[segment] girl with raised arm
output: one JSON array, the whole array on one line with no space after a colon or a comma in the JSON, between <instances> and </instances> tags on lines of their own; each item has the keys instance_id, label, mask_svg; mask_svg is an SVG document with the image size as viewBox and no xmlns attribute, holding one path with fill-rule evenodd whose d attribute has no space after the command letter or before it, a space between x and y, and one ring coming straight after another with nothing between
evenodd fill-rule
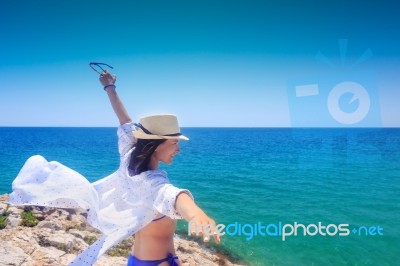
<instances>
[{"instance_id":1,"label":"girl with raised arm","mask_svg":"<svg viewBox=\"0 0 400 266\"><path fill-rule=\"evenodd\" d=\"M140 124L132 124L131 119L118 96L116 90L115 83L116 77L105 71L100 75L100 80L106 91L123 130L119 133L120 141L119 145L121 157L126 158L128 166L125 173L132 178L137 178L141 175L146 177L139 182L146 183L155 176L167 179L165 172L158 169L159 162L171 164L174 156L179 152L179 140L189 140L181 134L176 117L172 115L155 115L141 118ZM163 199L156 201L155 208L159 213L151 222L135 234L135 244L128 265L177 265L173 240L176 224L176 219L180 216L196 225L210 225L215 226L215 222L204 213L194 202L191 193L187 190L179 189L165 182L159 190L154 192L164 195L157 195ZM208 235L203 235L204 241L208 241ZM132 125L136 125L137 130L133 130ZM219 242L218 234L214 239Z\"/></svg>"},{"instance_id":2,"label":"girl with raised arm","mask_svg":"<svg viewBox=\"0 0 400 266\"><path fill-rule=\"evenodd\" d=\"M67 208L83 208L88 211L87 222L94 227L100 230L103 234L98 240L80 254L69 265L91 265L107 250L129 236L135 234L135 244L128 259L128 266L136 265L151 266L180 265L179 260L175 253L173 238L176 227L176 219L183 218L190 223L190 231L202 234L204 242L209 241L210 232L202 232L207 225L213 233L215 222L208 216L194 203L192 194L188 190L178 188L172 185L165 171L159 169L159 162L171 164L175 155L180 152L179 145L179 140L189 140L181 134L176 116L168 114L153 115L142 117L138 123L134 124L117 94L115 83L117 78L106 71L101 71L100 81L109 97L112 107L120 122L117 132L118 136L118 147L120 155L120 165L117 171L110 175L93 183L89 183L83 176L69 168L57 162L49 162L39 155L29 158L13 183L13 191L10 195L9 202L14 205L32 205ZM215 231L213 236L216 243L220 243L220 237Z\"/></svg>"}]
</instances>

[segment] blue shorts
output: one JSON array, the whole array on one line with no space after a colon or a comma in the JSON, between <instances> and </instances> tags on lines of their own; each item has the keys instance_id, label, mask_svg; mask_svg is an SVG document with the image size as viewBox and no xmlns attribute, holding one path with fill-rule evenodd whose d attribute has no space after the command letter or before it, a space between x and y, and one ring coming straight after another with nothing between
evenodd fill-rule
<instances>
[{"instance_id":1,"label":"blue shorts","mask_svg":"<svg viewBox=\"0 0 400 266\"><path fill-rule=\"evenodd\" d=\"M156 266L163 262L168 261L170 266L179 266L179 265L175 260L179 259L177 258L179 257L175 256L171 253L169 253L167 257L163 259L157 260L141 260L137 258L131 254L129 255L128 260L127 266Z\"/></svg>"}]
</instances>

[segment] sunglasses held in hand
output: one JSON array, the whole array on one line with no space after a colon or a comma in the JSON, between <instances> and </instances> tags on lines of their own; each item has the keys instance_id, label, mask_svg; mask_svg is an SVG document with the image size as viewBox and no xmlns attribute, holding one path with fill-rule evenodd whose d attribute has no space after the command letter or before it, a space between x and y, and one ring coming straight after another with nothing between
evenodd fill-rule
<instances>
[{"instance_id":1,"label":"sunglasses held in hand","mask_svg":"<svg viewBox=\"0 0 400 266\"><path fill-rule=\"evenodd\" d=\"M90 65L89 66L96 72L101 75L102 74L106 71L103 67L105 66L109 68L113 69L113 67L109 65L104 63L92 62L88 64ZM101 73L100 71L101 69Z\"/></svg>"}]
</instances>

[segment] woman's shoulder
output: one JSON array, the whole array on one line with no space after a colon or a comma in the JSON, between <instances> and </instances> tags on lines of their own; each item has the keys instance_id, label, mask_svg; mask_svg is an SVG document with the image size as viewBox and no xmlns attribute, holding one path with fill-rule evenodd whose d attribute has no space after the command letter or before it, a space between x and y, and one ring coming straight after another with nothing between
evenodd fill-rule
<instances>
[{"instance_id":1,"label":"woman's shoulder","mask_svg":"<svg viewBox=\"0 0 400 266\"><path fill-rule=\"evenodd\" d=\"M134 183L143 185L146 184L151 187L154 187L163 184L169 184L171 183L167 175L167 172L163 170L148 170L136 175L130 175L129 179Z\"/></svg>"},{"instance_id":2,"label":"woman's shoulder","mask_svg":"<svg viewBox=\"0 0 400 266\"><path fill-rule=\"evenodd\" d=\"M143 172L142 175L143 173L146 177L147 178L154 178L161 177L168 178L168 175L166 171L164 170L157 169L155 170L148 170Z\"/></svg>"},{"instance_id":3,"label":"woman's shoulder","mask_svg":"<svg viewBox=\"0 0 400 266\"><path fill-rule=\"evenodd\" d=\"M139 174L135 174L134 171L129 168L129 166L127 166L126 169L126 171L131 178L136 179L151 179L160 178L164 178L168 179L168 175L166 171L164 170L156 169L158 170L148 170L143 172Z\"/></svg>"}]
</instances>

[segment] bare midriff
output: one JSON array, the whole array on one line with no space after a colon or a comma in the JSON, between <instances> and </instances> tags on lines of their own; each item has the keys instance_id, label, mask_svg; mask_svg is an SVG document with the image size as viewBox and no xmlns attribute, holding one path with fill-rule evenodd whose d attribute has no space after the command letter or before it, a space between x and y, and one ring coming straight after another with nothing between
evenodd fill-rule
<instances>
[{"instance_id":1,"label":"bare midriff","mask_svg":"<svg viewBox=\"0 0 400 266\"><path fill-rule=\"evenodd\" d=\"M168 253L176 254L175 253L173 238L176 227L176 221L167 216L159 220L152 222L143 228L135 234L135 243L132 252L135 257L142 260L157 260L166 258ZM161 266L168 265L168 262L160 263Z\"/></svg>"}]
</instances>

